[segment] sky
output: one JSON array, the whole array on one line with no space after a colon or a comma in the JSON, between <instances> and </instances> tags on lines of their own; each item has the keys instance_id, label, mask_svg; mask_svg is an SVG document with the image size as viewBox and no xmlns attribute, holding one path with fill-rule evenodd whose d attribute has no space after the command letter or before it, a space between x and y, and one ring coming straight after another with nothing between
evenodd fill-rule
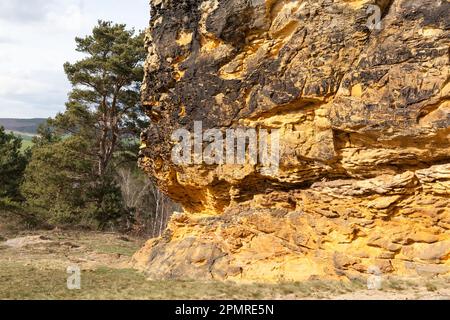
<instances>
[{"instance_id":1,"label":"sky","mask_svg":"<svg viewBox=\"0 0 450 320\"><path fill-rule=\"evenodd\" d=\"M88 35L99 19L113 21L119 23L126 23L129 28L133 27L137 30L142 30L147 27L149 19L149 0L0 0L0 118L42 118L53 117L59 112L64 111L68 93L71 88L63 69L63 64L68 61L75 62L83 56L76 51L75 37Z\"/></svg>"}]
</instances>

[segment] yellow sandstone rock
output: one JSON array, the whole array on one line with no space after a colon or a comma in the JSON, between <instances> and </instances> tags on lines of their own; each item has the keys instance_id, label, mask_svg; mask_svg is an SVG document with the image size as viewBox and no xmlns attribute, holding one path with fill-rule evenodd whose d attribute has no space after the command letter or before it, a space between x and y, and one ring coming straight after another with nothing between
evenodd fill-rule
<instances>
[{"instance_id":1,"label":"yellow sandstone rock","mask_svg":"<svg viewBox=\"0 0 450 320\"><path fill-rule=\"evenodd\" d=\"M450 11L450 2L430 0L265 0L161 0L152 2L152 17L147 39L149 53L142 93L143 105L153 124L142 136L141 167L156 180L163 191L183 205L185 212L174 215L165 234L160 239L151 239L134 258L135 266L146 271L151 278L230 279L244 281L272 281L365 276L376 267L386 274L432 276L450 274L450 74L448 17L444 13ZM224 130L241 127L277 129L280 135L280 162L278 171L269 171L259 164L236 165L174 164L171 155L173 144L171 133L180 128L193 131L194 121L203 120L203 130L214 128ZM379 6L382 29L368 27L373 16L368 6Z\"/></svg>"}]
</instances>

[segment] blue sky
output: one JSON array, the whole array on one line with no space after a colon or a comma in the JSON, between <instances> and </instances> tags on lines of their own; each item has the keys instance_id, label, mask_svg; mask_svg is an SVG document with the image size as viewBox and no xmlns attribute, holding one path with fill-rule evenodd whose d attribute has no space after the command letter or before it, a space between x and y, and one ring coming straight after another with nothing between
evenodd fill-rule
<instances>
[{"instance_id":1,"label":"blue sky","mask_svg":"<svg viewBox=\"0 0 450 320\"><path fill-rule=\"evenodd\" d=\"M98 19L109 20L120 23L126 23L129 28L133 27L138 30L146 29L149 18L149 0L134 0L130 1L120 0L0 0L0 118L19 118L50 117L63 110L70 87L63 70L63 64L67 61L74 62L82 56L75 51L74 37L88 34Z\"/></svg>"}]
</instances>

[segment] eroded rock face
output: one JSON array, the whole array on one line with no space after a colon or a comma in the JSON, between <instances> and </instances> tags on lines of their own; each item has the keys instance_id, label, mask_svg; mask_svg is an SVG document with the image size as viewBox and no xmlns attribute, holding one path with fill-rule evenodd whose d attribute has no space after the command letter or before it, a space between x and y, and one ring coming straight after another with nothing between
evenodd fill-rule
<instances>
[{"instance_id":1,"label":"eroded rock face","mask_svg":"<svg viewBox=\"0 0 450 320\"><path fill-rule=\"evenodd\" d=\"M450 272L450 87L449 79L450 2L431 0L335 0L293 1L281 0L153 0L151 25L148 34L149 53L143 90L144 105L154 124L143 135L141 164L167 194L184 206L186 214L175 215L164 238L152 240L135 256L136 264L158 278L196 277L201 278L269 280L284 279L300 280L313 276L335 276L365 273L370 266L376 266L386 273L409 274L445 274ZM193 129L194 121L203 120L203 129L246 127L278 129L280 133L281 159L279 172L268 172L258 165L175 165L171 159L172 133L179 128ZM369 27L374 14L366 10L376 4L381 10L381 29Z\"/></svg>"}]
</instances>

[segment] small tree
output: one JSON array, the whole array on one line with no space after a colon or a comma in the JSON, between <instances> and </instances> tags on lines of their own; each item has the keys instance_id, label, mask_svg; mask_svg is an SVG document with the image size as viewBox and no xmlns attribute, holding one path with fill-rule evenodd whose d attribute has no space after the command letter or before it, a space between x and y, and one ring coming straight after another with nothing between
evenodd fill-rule
<instances>
[{"instance_id":1,"label":"small tree","mask_svg":"<svg viewBox=\"0 0 450 320\"><path fill-rule=\"evenodd\" d=\"M88 142L77 137L71 137L62 140L47 142L41 140L33 149L31 160L25 171L25 180L22 186L22 192L26 198L29 205L43 213L44 218L48 221L54 223L72 223L79 222L86 218L86 212L90 211L88 195L87 191L91 188L93 165L92 161L84 155L84 150L88 148Z\"/></svg>"},{"instance_id":2,"label":"small tree","mask_svg":"<svg viewBox=\"0 0 450 320\"><path fill-rule=\"evenodd\" d=\"M17 201L20 197L19 187L23 179L23 175L28 159L27 153L25 154L21 153L22 139L11 134L6 133L3 127L0 127L0 198L9 198Z\"/></svg>"}]
</instances>

